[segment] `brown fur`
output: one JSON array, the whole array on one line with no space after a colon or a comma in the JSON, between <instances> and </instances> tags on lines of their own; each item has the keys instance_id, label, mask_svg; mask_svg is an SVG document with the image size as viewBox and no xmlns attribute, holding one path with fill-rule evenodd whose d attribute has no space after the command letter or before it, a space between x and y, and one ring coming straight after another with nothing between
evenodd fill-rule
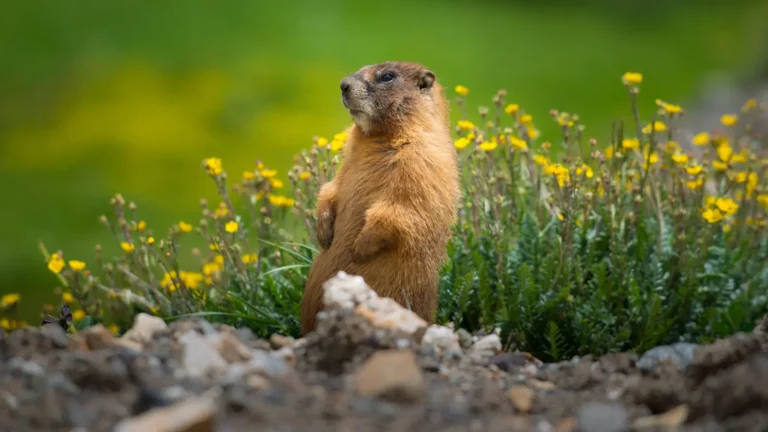
<instances>
[{"instance_id":1,"label":"brown fur","mask_svg":"<svg viewBox=\"0 0 768 432\"><path fill-rule=\"evenodd\" d=\"M302 335L315 329L316 314L322 309L322 284L341 270L362 277L380 296L389 297L410 308L428 322L433 323L437 307L439 268L446 258L446 245L450 238L459 194L457 159L450 134L448 112L442 88L435 80L434 74L416 63L389 62L363 68L341 81L349 86L342 98L355 120L345 147L345 159L335 178L320 189L316 211L318 216L317 236L322 249L316 258L306 283L301 314ZM381 78L388 71L396 77L388 82L381 82Z\"/></svg>"}]
</instances>

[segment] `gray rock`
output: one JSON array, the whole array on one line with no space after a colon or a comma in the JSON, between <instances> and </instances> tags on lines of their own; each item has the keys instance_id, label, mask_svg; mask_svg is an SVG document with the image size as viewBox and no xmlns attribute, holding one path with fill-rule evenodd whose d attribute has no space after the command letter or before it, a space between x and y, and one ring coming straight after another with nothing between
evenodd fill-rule
<instances>
[{"instance_id":1,"label":"gray rock","mask_svg":"<svg viewBox=\"0 0 768 432\"><path fill-rule=\"evenodd\" d=\"M421 370L412 351L406 350L384 350L377 352L372 356L356 371L354 379L357 393L367 397L378 397L395 402L414 402L424 397L425 390L424 381Z\"/></svg>"},{"instance_id":2,"label":"gray rock","mask_svg":"<svg viewBox=\"0 0 768 432\"><path fill-rule=\"evenodd\" d=\"M577 413L577 430L581 432L620 432L629 431L629 423L628 416L624 408L619 404L595 402L591 402L582 406Z\"/></svg>"},{"instance_id":3,"label":"gray rock","mask_svg":"<svg viewBox=\"0 0 768 432\"><path fill-rule=\"evenodd\" d=\"M455 332L458 337L459 337L459 341L460 345L464 350L469 349L472 345L473 341L472 340L472 335L466 330L461 328Z\"/></svg>"},{"instance_id":4,"label":"gray rock","mask_svg":"<svg viewBox=\"0 0 768 432\"><path fill-rule=\"evenodd\" d=\"M18 357L14 357L9 361L8 365L11 370L16 370L20 372L25 375L32 377L40 377L44 376L45 372L43 368L37 363L32 361L28 361Z\"/></svg>"},{"instance_id":5,"label":"gray rock","mask_svg":"<svg viewBox=\"0 0 768 432\"><path fill-rule=\"evenodd\" d=\"M179 339L183 346L183 361L186 373L187 374L194 377L200 377L212 372L215 373L226 371L227 363L215 347L203 336L191 329Z\"/></svg>"},{"instance_id":6,"label":"gray rock","mask_svg":"<svg viewBox=\"0 0 768 432\"><path fill-rule=\"evenodd\" d=\"M215 405L213 401L200 397L195 397L184 400L168 407L150 410L141 415L124 420L115 427L115 432L142 432L146 431L167 432L213 432L215 428Z\"/></svg>"},{"instance_id":7,"label":"gray rock","mask_svg":"<svg viewBox=\"0 0 768 432\"><path fill-rule=\"evenodd\" d=\"M473 360L482 363L486 362L490 358L500 353L502 349L501 341L499 337L495 332L486 336L474 343L469 353Z\"/></svg>"},{"instance_id":8,"label":"gray rock","mask_svg":"<svg viewBox=\"0 0 768 432\"><path fill-rule=\"evenodd\" d=\"M672 345L658 346L644 353L636 364L639 369L646 371L652 371L662 360L669 360L676 364L681 370L685 370L693 361L699 345L688 343L677 343Z\"/></svg>"}]
</instances>

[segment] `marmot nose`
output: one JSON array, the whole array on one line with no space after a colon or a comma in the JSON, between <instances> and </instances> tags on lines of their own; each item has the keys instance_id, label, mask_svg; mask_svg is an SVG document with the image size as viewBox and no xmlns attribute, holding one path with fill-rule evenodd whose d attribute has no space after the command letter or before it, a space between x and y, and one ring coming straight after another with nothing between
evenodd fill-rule
<instances>
[{"instance_id":1,"label":"marmot nose","mask_svg":"<svg viewBox=\"0 0 768 432\"><path fill-rule=\"evenodd\" d=\"M342 93L346 93L349 91L351 79L348 77L346 77L341 81L340 86Z\"/></svg>"}]
</instances>

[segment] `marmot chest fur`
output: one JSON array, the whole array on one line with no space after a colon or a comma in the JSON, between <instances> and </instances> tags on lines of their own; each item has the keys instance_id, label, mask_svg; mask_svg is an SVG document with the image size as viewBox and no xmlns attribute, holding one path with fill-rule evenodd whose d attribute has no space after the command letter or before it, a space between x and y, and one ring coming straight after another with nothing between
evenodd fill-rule
<instances>
[{"instance_id":1,"label":"marmot chest fur","mask_svg":"<svg viewBox=\"0 0 768 432\"><path fill-rule=\"evenodd\" d=\"M322 284L340 271L361 276L380 296L392 298L429 322L433 322L437 307L439 269L445 258L445 249L451 235L459 194L457 159L450 134L447 105L433 73L421 65L402 62L389 62L363 68L341 80L342 100L355 122L345 146L345 159L335 178L321 187L316 211L318 217L317 236L322 249L315 259L306 284L301 313L302 335L314 330L316 315L322 308Z\"/></svg>"}]
</instances>

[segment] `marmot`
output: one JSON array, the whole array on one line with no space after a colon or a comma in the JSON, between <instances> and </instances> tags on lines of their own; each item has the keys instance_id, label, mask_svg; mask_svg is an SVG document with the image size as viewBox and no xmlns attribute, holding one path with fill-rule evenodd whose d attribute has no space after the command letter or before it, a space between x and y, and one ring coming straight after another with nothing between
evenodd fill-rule
<instances>
[{"instance_id":1,"label":"marmot","mask_svg":"<svg viewBox=\"0 0 768 432\"><path fill-rule=\"evenodd\" d=\"M317 236L321 248L308 275L301 310L302 336L314 330L317 314L322 308L323 284L342 270L349 274L362 276L370 287L383 297L389 297L412 310L428 322L434 323L438 302L439 269L446 258L446 247L450 238L460 196L458 163L450 132L448 107L434 73L421 65L408 62L387 62L362 68L340 81L342 101L354 120L344 147L344 160L336 176L319 190L316 212L318 217Z\"/></svg>"}]
</instances>

